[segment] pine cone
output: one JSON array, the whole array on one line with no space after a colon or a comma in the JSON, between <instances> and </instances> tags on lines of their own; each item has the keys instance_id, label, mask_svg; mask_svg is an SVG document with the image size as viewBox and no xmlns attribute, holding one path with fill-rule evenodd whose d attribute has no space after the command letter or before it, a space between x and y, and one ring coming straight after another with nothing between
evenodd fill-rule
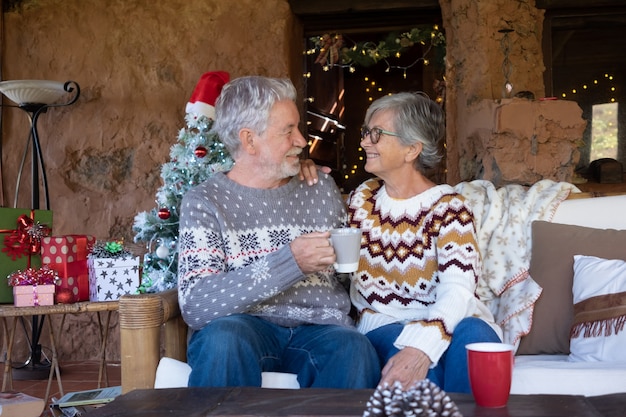
<instances>
[{"instance_id":1,"label":"pine cone","mask_svg":"<svg viewBox=\"0 0 626 417\"><path fill-rule=\"evenodd\" d=\"M456 405L444 391L430 380L425 379L411 386L407 391L403 390L401 385L397 382L391 387L386 383L381 386L379 385L366 404L367 408L364 412L363 417L463 417Z\"/></svg>"}]
</instances>

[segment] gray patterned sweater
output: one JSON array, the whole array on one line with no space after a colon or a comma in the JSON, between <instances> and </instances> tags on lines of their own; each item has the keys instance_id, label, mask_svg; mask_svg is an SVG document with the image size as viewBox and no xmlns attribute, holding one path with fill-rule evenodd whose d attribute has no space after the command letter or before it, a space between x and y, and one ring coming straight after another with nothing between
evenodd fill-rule
<instances>
[{"instance_id":1,"label":"gray patterned sweater","mask_svg":"<svg viewBox=\"0 0 626 417\"><path fill-rule=\"evenodd\" d=\"M332 265L323 271L305 276L298 266L288 244L299 235L317 231L325 231L338 226L347 218L345 206L340 193L332 178L321 173L317 185L309 186L295 177L286 185L269 190L244 187L232 181L223 173L217 173L203 183L187 192L182 201L180 215L179 246L178 296L183 318L192 329L197 330L216 318L237 313L246 313L258 316L283 326L295 326L303 324L334 324L348 326L353 324L348 315L350 308L349 294L338 281Z\"/></svg>"}]
</instances>

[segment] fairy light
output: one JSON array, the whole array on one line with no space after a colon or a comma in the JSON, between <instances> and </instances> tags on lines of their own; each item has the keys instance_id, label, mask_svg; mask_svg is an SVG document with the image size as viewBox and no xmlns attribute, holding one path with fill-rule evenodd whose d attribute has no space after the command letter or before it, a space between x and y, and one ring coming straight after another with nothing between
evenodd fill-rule
<instances>
[{"instance_id":1,"label":"fairy light","mask_svg":"<svg viewBox=\"0 0 626 417\"><path fill-rule=\"evenodd\" d=\"M591 86L587 83L583 83L578 87L572 87L570 94L573 96L580 94L584 91L591 93L590 87L599 88L604 88L601 84L599 79L592 79ZM612 102L616 102L616 98L612 95L618 90L614 84L615 82L613 74L608 73L604 73L603 78L610 83L606 88L606 92L610 94L608 101ZM561 98L566 98L569 96L567 92L565 91L561 93Z\"/></svg>"}]
</instances>

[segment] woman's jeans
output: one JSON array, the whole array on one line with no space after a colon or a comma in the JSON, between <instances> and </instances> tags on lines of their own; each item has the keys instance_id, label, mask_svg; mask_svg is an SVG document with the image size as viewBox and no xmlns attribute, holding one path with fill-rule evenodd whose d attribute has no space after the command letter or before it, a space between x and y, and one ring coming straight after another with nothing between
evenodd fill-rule
<instances>
[{"instance_id":1,"label":"woman's jeans","mask_svg":"<svg viewBox=\"0 0 626 417\"><path fill-rule=\"evenodd\" d=\"M188 348L188 362L192 369L189 380L189 386L261 386L261 372L284 372L297 374L300 387L353 388L375 388L380 378L380 364L376 352L366 337L355 329L332 325L304 325L292 328L280 326L257 317L245 314L238 314L214 320L192 335Z\"/></svg>"},{"instance_id":2,"label":"woman's jeans","mask_svg":"<svg viewBox=\"0 0 626 417\"><path fill-rule=\"evenodd\" d=\"M436 365L429 370L426 377L447 392L471 393L468 374L467 357L465 345L477 342L502 342L495 331L483 320L472 317L468 317L459 322L455 329L449 346ZM399 351L393 344L403 329L404 325L400 323L393 323L373 330L366 334L376 349L382 365L386 364L389 359Z\"/></svg>"}]
</instances>

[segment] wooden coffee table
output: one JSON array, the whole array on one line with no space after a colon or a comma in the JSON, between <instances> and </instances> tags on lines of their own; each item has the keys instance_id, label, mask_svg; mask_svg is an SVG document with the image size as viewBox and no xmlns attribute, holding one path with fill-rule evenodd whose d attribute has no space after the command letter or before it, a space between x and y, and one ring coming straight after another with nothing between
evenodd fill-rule
<instances>
[{"instance_id":1,"label":"wooden coffee table","mask_svg":"<svg viewBox=\"0 0 626 417\"><path fill-rule=\"evenodd\" d=\"M189 417L220 416L348 416L361 417L373 390L310 389L288 390L243 387L241 388L186 388L132 391L117 398L112 402L88 413L88 417L125 417L140 416L147 417L182 416ZM562 395L512 395L506 408L496 409L483 408L476 406L471 395L459 394L449 394L465 417L614 417L623 416L626 409L626 393L595 397L572 396Z\"/></svg>"}]
</instances>

